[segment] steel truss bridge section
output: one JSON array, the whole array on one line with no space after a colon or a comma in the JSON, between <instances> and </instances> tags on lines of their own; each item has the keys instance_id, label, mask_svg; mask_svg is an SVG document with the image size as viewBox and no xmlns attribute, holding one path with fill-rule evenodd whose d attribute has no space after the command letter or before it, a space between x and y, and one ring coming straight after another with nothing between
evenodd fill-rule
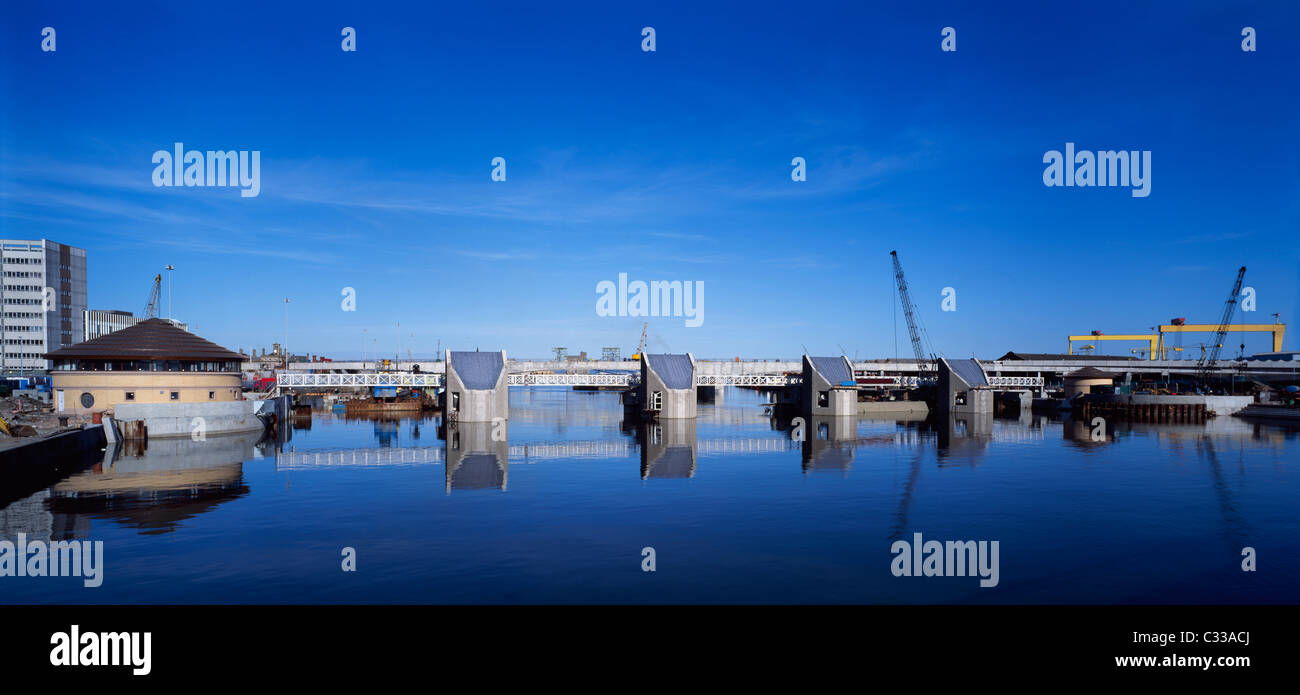
<instances>
[{"instance_id":1,"label":"steel truss bridge section","mask_svg":"<svg viewBox=\"0 0 1300 695\"><path fill-rule=\"evenodd\" d=\"M522 374L507 374L507 382L509 386L629 386L639 381L639 375L635 374L542 374L522 373Z\"/></svg>"},{"instance_id":2,"label":"steel truss bridge section","mask_svg":"<svg viewBox=\"0 0 1300 695\"><path fill-rule=\"evenodd\" d=\"M442 386L442 375L435 374L388 372L382 373L332 374L318 374L282 372L277 375L277 386L281 388L359 387L395 387L428 388Z\"/></svg>"},{"instance_id":3,"label":"steel truss bridge section","mask_svg":"<svg viewBox=\"0 0 1300 695\"><path fill-rule=\"evenodd\" d=\"M696 386L782 386L802 383L802 376L795 376L753 374L741 374L709 375L697 374L695 380Z\"/></svg>"},{"instance_id":4,"label":"steel truss bridge section","mask_svg":"<svg viewBox=\"0 0 1300 695\"><path fill-rule=\"evenodd\" d=\"M282 388L381 387L434 388L443 386L443 376L439 374L394 372L343 374L283 372L277 375L277 386ZM507 373L507 385L514 387L547 386L606 386L631 387L639 383L640 375L635 373L613 374L551 374ZM802 384L802 377L770 374L697 374L695 380L696 386L724 386L777 387ZM1043 377L1013 376L989 376L989 385L995 387L1042 388ZM901 387L914 387L922 384L933 383L933 379L920 379L916 377L896 376L892 377L874 377L890 381L874 385Z\"/></svg>"},{"instance_id":5,"label":"steel truss bridge section","mask_svg":"<svg viewBox=\"0 0 1300 695\"><path fill-rule=\"evenodd\" d=\"M1045 380L1041 377L1015 376L988 376L987 381L991 387L1012 387L1035 388L1042 388Z\"/></svg>"}]
</instances>

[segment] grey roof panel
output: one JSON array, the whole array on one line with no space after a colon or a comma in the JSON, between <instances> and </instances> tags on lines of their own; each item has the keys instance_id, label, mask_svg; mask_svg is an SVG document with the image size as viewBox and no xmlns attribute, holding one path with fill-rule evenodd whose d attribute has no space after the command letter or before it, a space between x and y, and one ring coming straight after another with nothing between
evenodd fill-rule
<instances>
[{"instance_id":1,"label":"grey roof panel","mask_svg":"<svg viewBox=\"0 0 1300 695\"><path fill-rule=\"evenodd\" d=\"M813 366L831 385L836 386L840 385L844 382L856 383L855 378L842 357L810 357L809 358Z\"/></svg>"},{"instance_id":2,"label":"grey roof panel","mask_svg":"<svg viewBox=\"0 0 1300 695\"><path fill-rule=\"evenodd\" d=\"M647 354L646 357L650 367L663 381L668 389L689 389L693 387L694 381L694 375L693 366L689 356L685 354Z\"/></svg>"},{"instance_id":3,"label":"grey roof panel","mask_svg":"<svg viewBox=\"0 0 1300 695\"><path fill-rule=\"evenodd\" d=\"M502 356L501 352L451 352L451 365L467 389L476 390L490 390L495 388L498 378L504 367Z\"/></svg>"},{"instance_id":4,"label":"grey roof panel","mask_svg":"<svg viewBox=\"0 0 1300 695\"><path fill-rule=\"evenodd\" d=\"M948 363L952 371L970 386L989 386L982 368L976 359L964 359L962 360L949 360Z\"/></svg>"}]
</instances>

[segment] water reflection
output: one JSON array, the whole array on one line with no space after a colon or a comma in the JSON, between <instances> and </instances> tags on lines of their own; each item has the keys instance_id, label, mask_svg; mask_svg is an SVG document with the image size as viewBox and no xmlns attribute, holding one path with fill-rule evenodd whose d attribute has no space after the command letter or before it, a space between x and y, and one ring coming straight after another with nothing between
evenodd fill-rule
<instances>
[{"instance_id":1,"label":"water reflection","mask_svg":"<svg viewBox=\"0 0 1300 695\"><path fill-rule=\"evenodd\" d=\"M155 440L145 450L112 452L86 469L22 487L0 481L0 534L53 539L104 538L121 581L97 590L92 599L114 603L219 601L420 602L537 601L780 602L963 602L988 595L964 582L899 582L886 573L887 557L864 575L860 547L889 549L884 537L910 539L912 533L998 539L1032 554L1035 562L1005 573L994 602L1206 601L1235 595L1294 603L1296 590L1275 578L1296 573L1296 560L1270 553L1279 568L1239 580L1240 547L1280 548L1297 534L1291 508L1296 430L1225 418L1200 425L1108 423L1105 442L1095 444L1088 423L1028 412L1004 419L966 415L920 420L809 417L797 439L789 422L766 417L758 394L729 391L723 403L700 405L699 418L624 427L615 393L512 392L510 422L454 424L438 433L438 419L313 413L312 429L262 445L238 438ZM693 570L673 585L628 585L626 558L591 551L596 546L639 548L653 541L672 547ZM336 538L371 548L369 570L347 582L317 568ZM80 599L35 582L3 587L11 603ZM438 552L418 558L390 541L395 533ZM776 579L751 570L774 560L783 566ZM509 464L527 471L508 486ZM434 489L442 465L445 495Z\"/></svg>"},{"instance_id":2,"label":"water reflection","mask_svg":"<svg viewBox=\"0 0 1300 695\"><path fill-rule=\"evenodd\" d=\"M397 448L414 445L429 427L437 428L441 419L435 416L409 412L395 412L351 413L320 410L312 412L312 419L318 421L318 424L331 425L337 422L368 424L373 434L373 441L381 448ZM303 429L296 424L294 428Z\"/></svg>"},{"instance_id":3,"label":"water reflection","mask_svg":"<svg viewBox=\"0 0 1300 695\"><path fill-rule=\"evenodd\" d=\"M933 493L939 479L926 477L926 470L989 460L999 464L1019 455L1011 446L1030 441L1039 452L1051 447L1092 451L1110 461L1138 450L1205 467L1201 477L1217 504L1218 527L1227 546L1248 546L1261 529L1249 526L1246 457L1285 464L1287 444L1296 440L1298 429L1220 417L1203 424L1105 423L1100 439L1091 423L1066 417L1021 412L1014 418L956 414L917 421L809 417L797 441L791 420L769 417L743 394L728 397L727 405L701 405L698 418L625 426L616 399L607 393L511 393L516 442L510 443L506 423L458 423L431 437L441 420L388 414L352 415L315 412L314 431L300 433L309 446L275 453L275 472L324 467L364 467L381 482L386 468L397 465L444 465L445 490L507 490L509 463L547 465L549 476L579 476L573 461L588 459L617 461L625 478L638 458L640 479L695 479L701 455L767 456L792 473L798 458L802 473L840 473L835 485L842 491L887 472L898 487L890 489L877 534L889 529L892 538L911 532L914 500ZM28 485L0 485L0 536L63 539L86 537L93 519L108 519L144 534L175 532L187 520L252 493L243 464L285 447L294 428L285 427L278 441L258 443L253 435L222 436L196 442L186 438L153 440L145 449L110 448L99 462ZM899 453L878 459L872 449L890 449ZM735 467L719 471L720 477L735 474Z\"/></svg>"},{"instance_id":4,"label":"water reflection","mask_svg":"<svg viewBox=\"0 0 1300 695\"><path fill-rule=\"evenodd\" d=\"M1212 483L1223 524L1222 529L1225 543L1229 552L1234 552L1250 544L1246 540L1249 529L1240 511L1224 475L1214 440L1208 436L1203 436L1196 441L1198 450L1207 462ZM1244 465L1239 471L1240 476L1245 474Z\"/></svg>"},{"instance_id":5,"label":"water reflection","mask_svg":"<svg viewBox=\"0 0 1300 695\"><path fill-rule=\"evenodd\" d=\"M895 514L895 522L887 539L891 542L902 538L903 534L910 531L909 514L913 498L922 467L922 454L919 448L911 458L907 477Z\"/></svg>"},{"instance_id":6,"label":"water reflection","mask_svg":"<svg viewBox=\"0 0 1300 695\"><path fill-rule=\"evenodd\" d=\"M467 422L447 424L445 430L446 445L445 478L446 493L450 494L452 489L493 489L506 490L509 446L508 442L507 421L503 420L495 423Z\"/></svg>"},{"instance_id":7,"label":"water reflection","mask_svg":"<svg viewBox=\"0 0 1300 695\"><path fill-rule=\"evenodd\" d=\"M812 416L809 421L802 446L802 462L804 472L829 471L847 472L852 464L857 443L857 418L853 416L832 417L828 416Z\"/></svg>"},{"instance_id":8,"label":"water reflection","mask_svg":"<svg viewBox=\"0 0 1300 695\"><path fill-rule=\"evenodd\" d=\"M1116 441L1118 423L1113 421L1108 422L1104 418L1096 417L1091 422L1083 419L1075 419L1067 415L1062 421L1062 439L1068 444L1075 448L1082 449L1089 449L1107 446Z\"/></svg>"},{"instance_id":9,"label":"water reflection","mask_svg":"<svg viewBox=\"0 0 1300 695\"><path fill-rule=\"evenodd\" d=\"M373 430L376 441L381 448L391 448L398 442L399 422L396 418L390 419L382 418L378 418L373 421Z\"/></svg>"},{"instance_id":10,"label":"water reflection","mask_svg":"<svg viewBox=\"0 0 1300 695\"><path fill-rule=\"evenodd\" d=\"M107 519L139 530L143 534L167 533L173 531L184 521L231 500L247 495L250 491L243 479L243 462L262 455L257 446L262 433L244 433L208 437L197 441L190 438L159 438L151 440L146 447L109 444L101 464L62 480L49 489L46 505L51 515L68 517L67 527L83 530L89 527L89 518Z\"/></svg>"},{"instance_id":11,"label":"water reflection","mask_svg":"<svg viewBox=\"0 0 1300 695\"><path fill-rule=\"evenodd\" d=\"M697 421L692 418L680 419L668 419L653 423L642 423L636 426L636 437L641 449L641 479L660 478L693 478L698 457L697 446Z\"/></svg>"},{"instance_id":12,"label":"water reflection","mask_svg":"<svg viewBox=\"0 0 1300 695\"><path fill-rule=\"evenodd\" d=\"M947 416L940 416L936 425L936 431L938 442L938 466L959 462L974 463L985 454L993 439L994 423L992 414L980 413L978 414L951 414Z\"/></svg>"}]
</instances>

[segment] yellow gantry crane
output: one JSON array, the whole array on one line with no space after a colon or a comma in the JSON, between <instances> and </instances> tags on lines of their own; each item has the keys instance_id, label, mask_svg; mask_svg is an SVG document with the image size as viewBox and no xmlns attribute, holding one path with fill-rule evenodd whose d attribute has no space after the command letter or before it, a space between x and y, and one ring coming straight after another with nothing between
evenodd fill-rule
<instances>
[{"instance_id":1,"label":"yellow gantry crane","mask_svg":"<svg viewBox=\"0 0 1300 695\"><path fill-rule=\"evenodd\" d=\"M1272 352L1278 352L1282 351L1283 339L1285 334L1286 324L1277 323L1273 324L1228 324L1227 332L1272 333ZM1210 333L1215 333L1219 330L1219 326L1208 324L1170 324L1158 326L1159 338L1157 349L1161 359L1168 359L1167 355L1170 348L1164 344L1164 334L1169 333L1183 333L1187 332Z\"/></svg>"},{"instance_id":2,"label":"yellow gantry crane","mask_svg":"<svg viewBox=\"0 0 1300 695\"><path fill-rule=\"evenodd\" d=\"M1093 331L1088 335L1074 335L1068 336L1067 354L1073 355L1073 343L1077 341L1139 341L1148 343L1148 349L1149 359L1157 359L1159 337L1154 334L1124 334L1108 335L1098 331Z\"/></svg>"},{"instance_id":3,"label":"yellow gantry crane","mask_svg":"<svg viewBox=\"0 0 1300 695\"><path fill-rule=\"evenodd\" d=\"M1170 323L1156 327L1157 332L1150 334L1121 334L1109 335L1094 331L1088 335L1069 335L1067 353L1073 355L1073 342L1102 341L1135 341L1147 343L1147 352L1149 360L1166 359L1171 348L1165 344L1165 333L1217 333L1221 326L1209 324ZM1228 324L1227 332L1262 333L1270 333L1272 337L1272 352L1281 351L1287 324L1275 323L1273 324Z\"/></svg>"}]
</instances>

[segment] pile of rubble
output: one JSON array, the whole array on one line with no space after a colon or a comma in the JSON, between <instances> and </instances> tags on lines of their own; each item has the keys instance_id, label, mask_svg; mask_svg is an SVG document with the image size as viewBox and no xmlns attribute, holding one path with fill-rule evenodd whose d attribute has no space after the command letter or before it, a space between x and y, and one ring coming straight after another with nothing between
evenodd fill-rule
<instances>
[{"instance_id":1,"label":"pile of rubble","mask_svg":"<svg viewBox=\"0 0 1300 695\"><path fill-rule=\"evenodd\" d=\"M82 415L59 414L54 412L53 405L23 395L0 398L0 416L8 423L10 435L0 430L0 439L18 438L47 435L62 429L77 428L90 421L89 417ZM61 424L60 419L66 419L66 425Z\"/></svg>"}]
</instances>

